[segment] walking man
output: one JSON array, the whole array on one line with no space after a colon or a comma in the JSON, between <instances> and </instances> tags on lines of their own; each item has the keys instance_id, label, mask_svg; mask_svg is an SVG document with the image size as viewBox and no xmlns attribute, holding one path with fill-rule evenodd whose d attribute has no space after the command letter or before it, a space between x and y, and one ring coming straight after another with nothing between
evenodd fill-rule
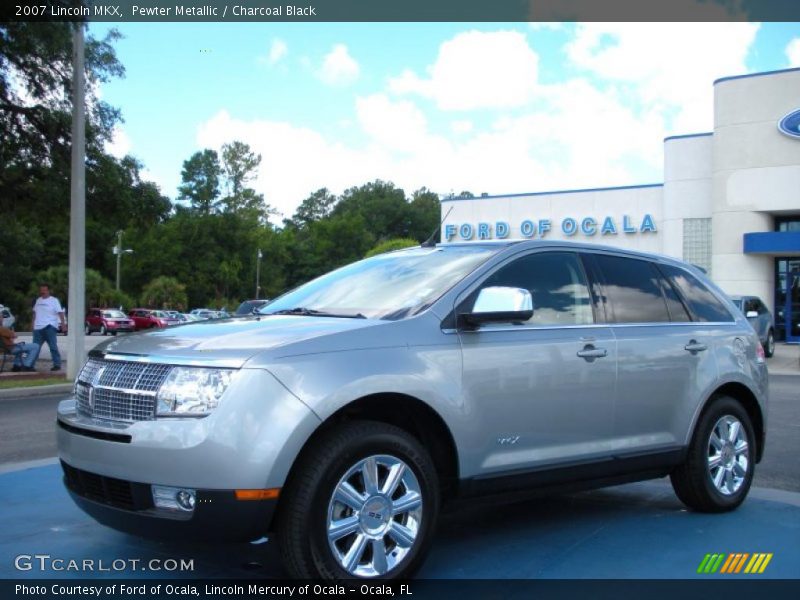
<instances>
[{"instance_id":1,"label":"walking man","mask_svg":"<svg viewBox=\"0 0 800 600\"><path fill-rule=\"evenodd\" d=\"M43 344L48 343L53 363L51 371L57 371L61 369L61 358L57 344L57 334L60 329L66 332L65 314L58 299L50 294L49 284L44 283L39 286L40 295L36 300L33 308L34 314L33 343L38 345L40 351Z\"/></svg>"},{"instance_id":2,"label":"walking man","mask_svg":"<svg viewBox=\"0 0 800 600\"><path fill-rule=\"evenodd\" d=\"M0 343L9 354L13 355L14 361L12 371L15 372L24 371L29 372L36 371L33 367L38 354L39 346L32 343L18 342L14 331L6 327L0 326Z\"/></svg>"}]
</instances>

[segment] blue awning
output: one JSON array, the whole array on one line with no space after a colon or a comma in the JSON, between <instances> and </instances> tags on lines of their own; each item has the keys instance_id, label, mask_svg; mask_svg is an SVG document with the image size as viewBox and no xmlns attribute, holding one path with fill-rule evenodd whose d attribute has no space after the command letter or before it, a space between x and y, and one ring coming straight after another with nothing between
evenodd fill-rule
<instances>
[{"instance_id":1,"label":"blue awning","mask_svg":"<svg viewBox=\"0 0 800 600\"><path fill-rule=\"evenodd\" d=\"M800 232L791 231L789 232L761 232L745 233L743 237L744 254L792 255L800 255Z\"/></svg>"}]
</instances>

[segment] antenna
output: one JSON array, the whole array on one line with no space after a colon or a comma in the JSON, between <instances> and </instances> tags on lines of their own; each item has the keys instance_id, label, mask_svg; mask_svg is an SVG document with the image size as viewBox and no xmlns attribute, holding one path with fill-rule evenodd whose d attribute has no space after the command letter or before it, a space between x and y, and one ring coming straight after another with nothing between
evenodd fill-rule
<instances>
[{"instance_id":1,"label":"antenna","mask_svg":"<svg viewBox=\"0 0 800 600\"><path fill-rule=\"evenodd\" d=\"M454 208L451 206L438 226L432 233L426 241L421 244L421 247L427 248L436 246L434 239L438 232L440 232L442 226L452 210Z\"/></svg>"}]
</instances>

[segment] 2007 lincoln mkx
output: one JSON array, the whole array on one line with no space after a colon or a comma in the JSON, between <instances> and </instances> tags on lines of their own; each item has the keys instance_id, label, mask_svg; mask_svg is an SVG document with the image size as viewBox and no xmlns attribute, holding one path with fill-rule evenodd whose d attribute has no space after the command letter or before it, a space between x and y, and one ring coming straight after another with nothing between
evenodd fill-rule
<instances>
[{"instance_id":1,"label":"2007 lincoln mkx","mask_svg":"<svg viewBox=\"0 0 800 600\"><path fill-rule=\"evenodd\" d=\"M67 488L77 504L101 523L139 535L255 540L267 533L278 543L288 573L301 578L407 577L420 565L432 541L441 504L451 498L524 489L588 488L669 475L679 499L696 511L719 512L735 509L746 497L765 444L768 386L764 352L748 321L697 268L671 259L598 246L542 241L430 245L383 254L338 269L279 297L249 318L191 324L109 340L92 351L76 382L74 397L59 404L58 443Z\"/></svg>"}]
</instances>

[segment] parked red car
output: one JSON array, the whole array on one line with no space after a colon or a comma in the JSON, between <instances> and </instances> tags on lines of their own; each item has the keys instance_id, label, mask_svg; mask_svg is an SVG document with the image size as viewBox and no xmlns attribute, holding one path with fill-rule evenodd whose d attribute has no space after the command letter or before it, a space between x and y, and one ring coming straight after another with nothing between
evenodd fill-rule
<instances>
[{"instance_id":1,"label":"parked red car","mask_svg":"<svg viewBox=\"0 0 800 600\"><path fill-rule=\"evenodd\" d=\"M135 330L140 330L156 328L163 328L180 323L180 321L169 316L164 311L139 308L136 308L129 311L129 316L134 322Z\"/></svg>"},{"instance_id":2,"label":"parked red car","mask_svg":"<svg viewBox=\"0 0 800 600\"><path fill-rule=\"evenodd\" d=\"M133 332L135 327L134 321L126 316L122 311L115 309L105 309L93 308L89 310L85 319L85 334L89 336L92 332L97 331L104 335L110 334L115 335L119 332Z\"/></svg>"}]
</instances>

